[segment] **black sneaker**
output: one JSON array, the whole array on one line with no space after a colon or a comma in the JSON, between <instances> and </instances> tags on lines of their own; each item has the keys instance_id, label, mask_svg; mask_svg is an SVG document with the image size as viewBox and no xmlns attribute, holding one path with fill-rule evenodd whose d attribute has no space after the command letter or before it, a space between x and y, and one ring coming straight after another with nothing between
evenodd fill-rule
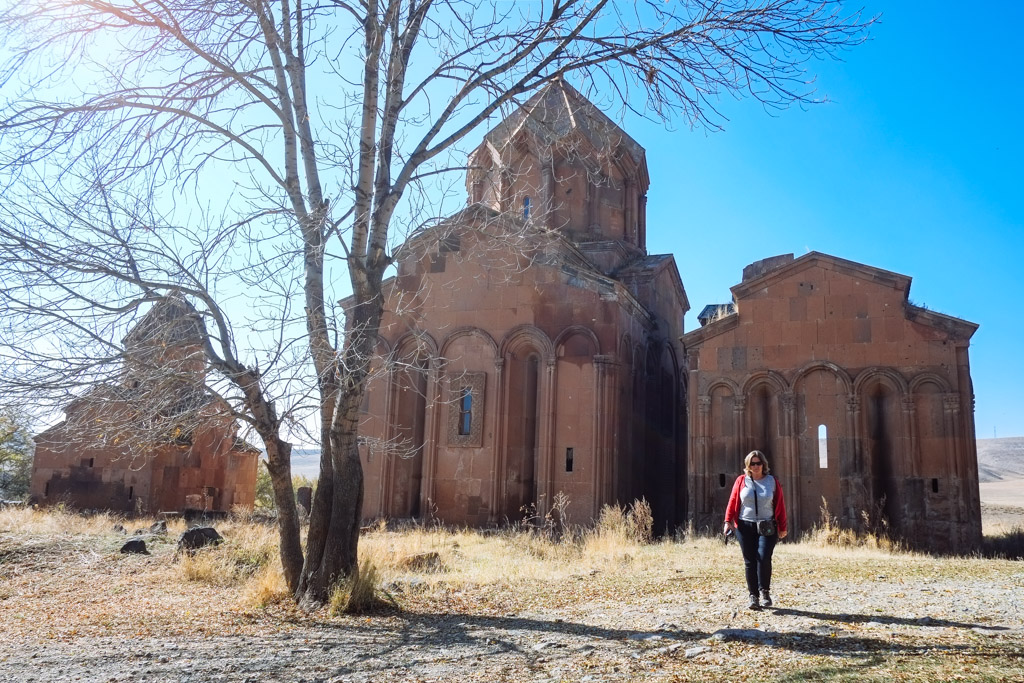
<instances>
[{"instance_id":1,"label":"black sneaker","mask_svg":"<svg viewBox=\"0 0 1024 683\"><path fill-rule=\"evenodd\" d=\"M761 604L765 607L773 607L773 602L771 596L768 590L761 590Z\"/></svg>"},{"instance_id":2,"label":"black sneaker","mask_svg":"<svg viewBox=\"0 0 1024 683\"><path fill-rule=\"evenodd\" d=\"M755 610L760 610L761 607L758 595L752 593L749 597L748 609Z\"/></svg>"}]
</instances>

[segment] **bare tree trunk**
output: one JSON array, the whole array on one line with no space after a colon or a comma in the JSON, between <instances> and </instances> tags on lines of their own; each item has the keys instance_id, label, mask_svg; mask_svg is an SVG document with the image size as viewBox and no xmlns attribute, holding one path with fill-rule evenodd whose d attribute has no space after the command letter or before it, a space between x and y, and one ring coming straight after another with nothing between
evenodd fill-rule
<instances>
[{"instance_id":1,"label":"bare tree trunk","mask_svg":"<svg viewBox=\"0 0 1024 683\"><path fill-rule=\"evenodd\" d=\"M371 359L376 341L383 309L380 291L380 273L375 273L368 278L373 283L369 288L376 293L365 297L366 303L356 307L349 323L342 355L342 384L336 408L324 430L324 451L321 458L321 478L314 500L306 551L306 559L296 596L302 604L313 605L326 602L334 585L341 579L358 571L357 553L363 501L363 473L358 446L358 423Z\"/></svg>"},{"instance_id":2,"label":"bare tree trunk","mask_svg":"<svg viewBox=\"0 0 1024 683\"><path fill-rule=\"evenodd\" d=\"M271 478L278 515L278 523L281 561L286 582L290 590L295 591L298 585L303 563L303 555L300 539L300 528L292 483L291 468L291 444L280 440L276 435L264 438L268 456L267 465Z\"/></svg>"}]
</instances>

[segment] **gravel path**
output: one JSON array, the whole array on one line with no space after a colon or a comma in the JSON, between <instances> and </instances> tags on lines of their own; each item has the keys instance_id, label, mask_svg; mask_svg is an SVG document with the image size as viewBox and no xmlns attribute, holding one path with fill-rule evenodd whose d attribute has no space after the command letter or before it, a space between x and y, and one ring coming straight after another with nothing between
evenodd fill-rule
<instances>
[{"instance_id":1,"label":"gravel path","mask_svg":"<svg viewBox=\"0 0 1024 683\"><path fill-rule=\"evenodd\" d=\"M967 680L1024 680L1024 565L1018 572L978 582L929 581L914 588L880 575L852 585L839 581L791 581L779 587L776 609L753 612L741 608L742 594L710 598L687 590L684 581L673 593L618 604L603 602L574 605L564 610L485 616L404 613L394 616L280 622L245 636L142 638L87 637L48 642L11 642L0 638L0 681L428 681L480 680L489 681L723 680L766 679L768 673L810 671L823 678L863 668L864 679L888 680L890 668L909 680L933 679L936 668ZM938 662L915 674L915 662Z\"/></svg>"}]
</instances>

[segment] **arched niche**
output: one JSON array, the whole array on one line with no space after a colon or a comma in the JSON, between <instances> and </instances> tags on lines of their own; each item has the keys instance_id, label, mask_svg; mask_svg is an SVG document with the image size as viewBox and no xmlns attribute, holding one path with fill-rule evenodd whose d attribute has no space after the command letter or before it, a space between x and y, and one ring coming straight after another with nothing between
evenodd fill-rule
<instances>
[{"instance_id":1,"label":"arched niche","mask_svg":"<svg viewBox=\"0 0 1024 683\"><path fill-rule=\"evenodd\" d=\"M798 374L793 384L796 403L797 470L798 484L798 506L802 513L801 525L808 529L820 516L824 505L830 514L845 522L852 523L858 518L860 512L850 508L843 496L843 477L851 476L849 470L853 448L853 436L849 432L849 400L852 383L847 373L833 363L817 362L804 367ZM826 444L819 443L819 433L824 425L827 436Z\"/></svg>"},{"instance_id":2,"label":"arched niche","mask_svg":"<svg viewBox=\"0 0 1024 683\"><path fill-rule=\"evenodd\" d=\"M913 396L914 416L917 438L917 447L912 461L914 474L925 479L938 478L945 479L950 473L950 444L953 440L947 430L944 407L944 398L947 394L944 387L932 378L925 378L913 383Z\"/></svg>"},{"instance_id":3,"label":"arched niche","mask_svg":"<svg viewBox=\"0 0 1024 683\"><path fill-rule=\"evenodd\" d=\"M593 505L592 477L596 476L595 431L597 388L594 356L600 351L594 332L580 326L573 326L558 336L556 347L553 434L550 467L551 496L561 491L569 497L569 517L583 518L592 513Z\"/></svg>"},{"instance_id":4,"label":"arched niche","mask_svg":"<svg viewBox=\"0 0 1024 683\"><path fill-rule=\"evenodd\" d=\"M432 363L431 350L436 348L421 335L410 334L402 338L396 345L391 356L390 370L391 390L388 433L384 449L388 457L388 485L385 500L385 515L400 518L414 518L422 516L425 510L421 498L421 487L424 474L424 457L427 407L432 398L428 393L430 384L429 379Z\"/></svg>"},{"instance_id":5,"label":"arched niche","mask_svg":"<svg viewBox=\"0 0 1024 683\"><path fill-rule=\"evenodd\" d=\"M745 391L744 417L746 421L746 446L740 450L747 452L755 449L763 451L767 456L774 472L779 475L783 473L783 432L782 428L783 418L781 403L782 392L778 383L765 379L747 384Z\"/></svg>"},{"instance_id":6,"label":"arched niche","mask_svg":"<svg viewBox=\"0 0 1024 683\"><path fill-rule=\"evenodd\" d=\"M879 510L895 528L900 528L904 521L902 499L904 479L912 472L910 440L903 417L904 401L908 387L903 377L892 369L869 369L859 375L855 384L859 402L860 422L858 426L863 468L870 483L871 497L870 507L865 506L872 515Z\"/></svg>"},{"instance_id":7,"label":"arched niche","mask_svg":"<svg viewBox=\"0 0 1024 683\"><path fill-rule=\"evenodd\" d=\"M742 450L735 408L738 388L732 382L720 381L711 385L708 390L709 404L710 442L709 473L710 513L724 512L736 476L742 472Z\"/></svg>"},{"instance_id":8,"label":"arched niche","mask_svg":"<svg viewBox=\"0 0 1024 683\"><path fill-rule=\"evenodd\" d=\"M537 502L542 436L540 432L542 421L541 407L543 402L544 374L547 370L548 361L553 355L551 342L541 330L532 326L524 325L516 328L507 335L501 344L505 387L504 392L505 448L504 457L499 459L502 471L499 475L503 483L503 496L498 512L500 517L510 519L521 518L523 508Z\"/></svg>"}]
</instances>

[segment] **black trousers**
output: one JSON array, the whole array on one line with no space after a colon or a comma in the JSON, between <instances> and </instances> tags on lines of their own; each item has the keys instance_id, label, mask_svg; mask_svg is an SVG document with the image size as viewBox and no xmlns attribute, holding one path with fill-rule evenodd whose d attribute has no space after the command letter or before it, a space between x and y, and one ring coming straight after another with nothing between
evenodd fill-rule
<instances>
[{"instance_id":1,"label":"black trousers","mask_svg":"<svg viewBox=\"0 0 1024 683\"><path fill-rule=\"evenodd\" d=\"M736 530L737 539L741 548L745 566L745 576L749 595L757 595L759 590L766 591L770 590L772 571L772 555L779 535L761 536L757 533L756 523L740 520L737 525Z\"/></svg>"}]
</instances>

